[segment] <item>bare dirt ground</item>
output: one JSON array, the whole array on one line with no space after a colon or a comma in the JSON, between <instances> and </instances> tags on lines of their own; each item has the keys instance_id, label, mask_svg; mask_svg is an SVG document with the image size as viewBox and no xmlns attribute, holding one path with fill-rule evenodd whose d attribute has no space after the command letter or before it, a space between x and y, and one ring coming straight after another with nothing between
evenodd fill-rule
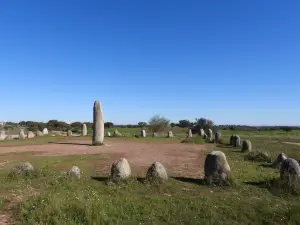
<instances>
[{"instance_id":1,"label":"bare dirt ground","mask_svg":"<svg viewBox=\"0 0 300 225\"><path fill-rule=\"evenodd\" d=\"M52 156L69 155L105 153L110 157L106 160L103 160L105 165L98 165L97 169L102 167L101 171L108 171L113 161L121 157L126 157L133 168L139 171L143 171L149 167L153 162L158 161L164 165L168 171L172 171L173 176L174 175L197 177L201 176L203 171L202 169L204 161L204 154L205 146L193 144L169 143L151 143L119 140L107 141L105 146L90 146L91 142L87 140L78 140L74 141L67 141L50 144L36 145L20 146L0 147L0 154L15 152L30 152L30 155L41 156Z\"/></svg>"}]
</instances>

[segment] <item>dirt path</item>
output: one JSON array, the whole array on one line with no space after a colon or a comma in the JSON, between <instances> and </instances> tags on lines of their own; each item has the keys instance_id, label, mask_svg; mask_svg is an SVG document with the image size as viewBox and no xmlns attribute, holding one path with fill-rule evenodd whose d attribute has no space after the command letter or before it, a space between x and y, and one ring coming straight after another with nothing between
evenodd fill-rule
<instances>
[{"instance_id":1,"label":"dirt path","mask_svg":"<svg viewBox=\"0 0 300 225\"><path fill-rule=\"evenodd\" d=\"M132 166L137 169L143 171L149 167L154 161L159 161L166 167L168 171L172 171L172 175L182 175L194 177L198 177L202 175L203 171L202 169L204 161L204 153L205 147L201 145L173 143L153 143L119 140L107 141L105 146L97 147L91 146L91 141L79 140L77 141L66 141L58 143L39 145L18 146L12 147L0 147L0 154L12 152L35 152L41 156L77 155L78 154L91 154L104 153L111 156L108 160L108 167L116 159L120 157L126 157Z\"/></svg>"},{"instance_id":2,"label":"dirt path","mask_svg":"<svg viewBox=\"0 0 300 225\"><path fill-rule=\"evenodd\" d=\"M286 144L291 144L295 145L300 146L300 143L294 142L282 142Z\"/></svg>"}]
</instances>

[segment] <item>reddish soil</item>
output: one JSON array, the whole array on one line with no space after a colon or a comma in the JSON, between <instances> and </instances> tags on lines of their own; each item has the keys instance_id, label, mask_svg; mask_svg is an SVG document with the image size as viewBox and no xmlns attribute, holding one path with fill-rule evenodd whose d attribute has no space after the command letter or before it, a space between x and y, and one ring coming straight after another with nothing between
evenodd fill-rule
<instances>
[{"instance_id":1,"label":"reddish soil","mask_svg":"<svg viewBox=\"0 0 300 225\"><path fill-rule=\"evenodd\" d=\"M108 171L112 162L120 157L126 157L134 170L143 172L155 161L161 162L166 168L170 174L181 176L200 177L203 172L204 154L205 146L193 144L167 143L153 143L124 140L115 140L107 141L105 146L91 146L89 141L79 140L77 141L66 141L58 143L39 145L18 146L4 147L0 147L0 154L14 152L30 152L30 155L48 156L71 155L104 153L108 155L109 159L104 161L106 169L103 168L104 165L97 165L98 168L102 167L101 171Z\"/></svg>"}]
</instances>

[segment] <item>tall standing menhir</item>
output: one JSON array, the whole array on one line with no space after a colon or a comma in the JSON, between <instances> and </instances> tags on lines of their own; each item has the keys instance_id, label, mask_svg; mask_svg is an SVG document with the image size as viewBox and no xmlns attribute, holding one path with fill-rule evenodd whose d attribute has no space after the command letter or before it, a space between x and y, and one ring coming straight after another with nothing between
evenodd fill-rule
<instances>
[{"instance_id":1,"label":"tall standing menhir","mask_svg":"<svg viewBox=\"0 0 300 225\"><path fill-rule=\"evenodd\" d=\"M104 137L104 122L101 107L99 100L94 102L93 113L93 134L92 143L94 146L98 146L103 145Z\"/></svg>"}]
</instances>

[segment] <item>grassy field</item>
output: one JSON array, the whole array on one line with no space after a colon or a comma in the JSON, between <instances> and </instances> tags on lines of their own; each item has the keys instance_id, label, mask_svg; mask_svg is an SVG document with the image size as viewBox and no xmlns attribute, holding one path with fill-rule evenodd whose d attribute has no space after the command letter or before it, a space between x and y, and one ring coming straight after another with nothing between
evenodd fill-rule
<instances>
[{"instance_id":1,"label":"grassy field","mask_svg":"<svg viewBox=\"0 0 300 225\"><path fill-rule=\"evenodd\" d=\"M97 166L109 157L109 154L50 157L37 157L32 153L19 153L0 155L1 162L10 161L0 169L0 208L4 214L11 215L14 224L163 224L300 224L300 197L272 189L268 185L268 181L279 177L279 171L270 167L262 166L263 163L244 160L245 155L237 149L228 147L226 143L222 145L207 144L207 150L220 150L225 152L232 170L233 184L229 187L217 187L202 185L201 178L178 177L169 179L166 183L159 186L144 184L135 178L119 186L107 185L106 181L108 174L97 171ZM254 151L266 151L275 159L280 152L284 152L287 156L300 160L300 146L284 144L284 141L291 140L300 142L300 138L295 137L291 138L284 135L277 137L268 136L256 137L250 135ZM39 170L31 177L10 177L9 173L14 164L22 160L30 161ZM70 180L62 171L67 171L73 165L78 165L82 172L82 180ZM228 142L229 134L223 134L224 142ZM201 164L194 170L202 170ZM249 138L247 133L240 136ZM161 138L152 140L159 141L165 140ZM171 177L173 171L168 171ZM147 141L151 141L150 137Z\"/></svg>"}]
</instances>

